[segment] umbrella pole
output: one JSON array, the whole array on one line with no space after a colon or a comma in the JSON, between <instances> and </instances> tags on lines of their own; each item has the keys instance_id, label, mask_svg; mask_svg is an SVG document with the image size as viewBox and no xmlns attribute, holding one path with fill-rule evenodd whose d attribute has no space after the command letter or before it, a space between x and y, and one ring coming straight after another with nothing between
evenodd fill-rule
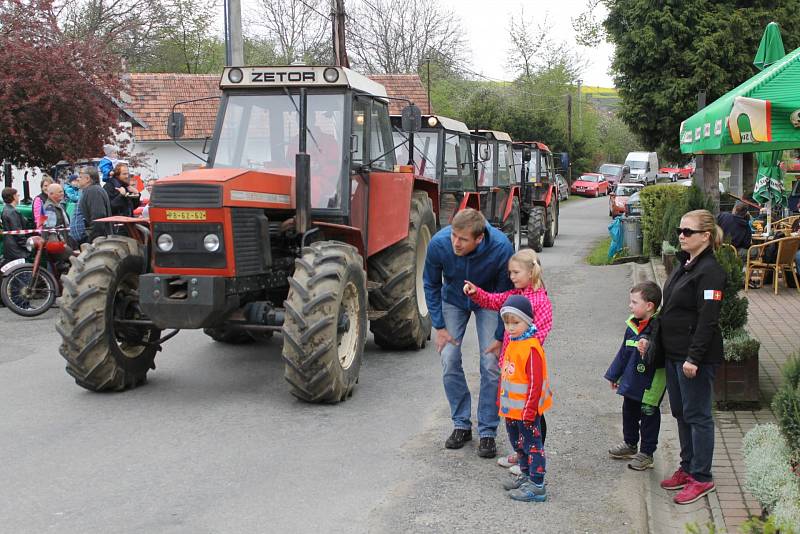
<instances>
[{"instance_id":1,"label":"umbrella pole","mask_svg":"<svg viewBox=\"0 0 800 534\"><path fill-rule=\"evenodd\" d=\"M768 200L766 204L767 214L767 221L766 225L765 232L768 236L770 234L772 218L772 204L771 200Z\"/></svg>"}]
</instances>

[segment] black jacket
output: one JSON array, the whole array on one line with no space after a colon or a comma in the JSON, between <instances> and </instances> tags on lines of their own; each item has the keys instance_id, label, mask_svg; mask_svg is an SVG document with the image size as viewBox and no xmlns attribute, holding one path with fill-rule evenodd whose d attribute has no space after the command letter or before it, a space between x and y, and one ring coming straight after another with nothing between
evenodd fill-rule
<instances>
[{"instance_id":1,"label":"black jacket","mask_svg":"<svg viewBox=\"0 0 800 534\"><path fill-rule=\"evenodd\" d=\"M738 249L750 247L752 240L752 232L748 222L745 218L729 212L723 212L718 215L717 220L718 224L723 230L725 237L731 239L731 244Z\"/></svg>"},{"instance_id":2,"label":"black jacket","mask_svg":"<svg viewBox=\"0 0 800 534\"><path fill-rule=\"evenodd\" d=\"M715 258L712 247L709 247L687 266L688 253L680 252L676 255L681 264L674 269L664 287L662 308L659 314L659 341L666 359L677 361L688 361L696 365L719 363L723 360L723 346L721 330L718 322L722 301L722 293L726 280L726 274Z\"/></svg>"},{"instance_id":3,"label":"black jacket","mask_svg":"<svg viewBox=\"0 0 800 534\"><path fill-rule=\"evenodd\" d=\"M103 188L106 192L110 202L112 215L133 217L133 211L140 205L140 195L129 193L127 196L121 195L117 188L122 187L127 188L129 184L126 184L116 178L112 177L104 184Z\"/></svg>"},{"instance_id":4,"label":"black jacket","mask_svg":"<svg viewBox=\"0 0 800 534\"><path fill-rule=\"evenodd\" d=\"M4 261L7 262L21 258L27 258L29 254L25 246L28 235L4 235L3 237L4 253L3 251ZM25 222L23 217L11 204L5 204L2 213L2 228L6 231L25 229Z\"/></svg>"},{"instance_id":5,"label":"black jacket","mask_svg":"<svg viewBox=\"0 0 800 534\"><path fill-rule=\"evenodd\" d=\"M111 224L95 221L98 219L111 216L111 208L109 199L105 190L97 184L94 184L89 186L82 191L79 206L80 212L85 224L86 237L86 241L91 243L96 237L109 235L111 232Z\"/></svg>"}]
</instances>

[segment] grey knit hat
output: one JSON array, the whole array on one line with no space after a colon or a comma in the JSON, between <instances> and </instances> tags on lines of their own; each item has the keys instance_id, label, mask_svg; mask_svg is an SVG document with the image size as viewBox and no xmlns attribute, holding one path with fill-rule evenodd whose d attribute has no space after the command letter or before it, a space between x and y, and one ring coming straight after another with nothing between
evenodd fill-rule
<instances>
[{"instance_id":1,"label":"grey knit hat","mask_svg":"<svg viewBox=\"0 0 800 534\"><path fill-rule=\"evenodd\" d=\"M523 321L529 326L533 324L534 320L532 308L530 301L522 295L513 295L507 298L500 311L501 317L506 314L511 314L516 316Z\"/></svg>"}]
</instances>

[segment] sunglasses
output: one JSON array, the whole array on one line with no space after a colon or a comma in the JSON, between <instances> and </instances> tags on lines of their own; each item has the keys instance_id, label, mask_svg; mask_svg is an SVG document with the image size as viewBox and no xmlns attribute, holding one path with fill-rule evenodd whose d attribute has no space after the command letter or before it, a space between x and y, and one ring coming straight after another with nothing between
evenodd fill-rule
<instances>
[{"instance_id":1,"label":"sunglasses","mask_svg":"<svg viewBox=\"0 0 800 534\"><path fill-rule=\"evenodd\" d=\"M686 237L690 237L695 234L702 233L706 232L702 230L697 230L689 228L677 228L675 229L678 235L682 234Z\"/></svg>"}]
</instances>

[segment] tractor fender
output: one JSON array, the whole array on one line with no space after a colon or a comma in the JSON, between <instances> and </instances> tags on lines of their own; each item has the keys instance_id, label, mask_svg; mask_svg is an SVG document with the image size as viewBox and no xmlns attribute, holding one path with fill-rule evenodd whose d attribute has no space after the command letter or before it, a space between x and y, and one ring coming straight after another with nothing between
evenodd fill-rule
<instances>
[{"instance_id":1,"label":"tractor fender","mask_svg":"<svg viewBox=\"0 0 800 534\"><path fill-rule=\"evenodd\" d=\"M478 192L465 192L459 207L459 211L467 208L471 208L480 211L480 196Z\"/></svg>"},{"instance_id":2,"label":"tractor fender","mask_svg":"<svg viewBox=\"0 0 800 534\"><path fill-rule=\"evenodd\" d=\"M321 228L324 232L326 240L332 240L344 242L356 248L361 256L364 260L364 267L366 268L366 256L364 248L364 242L362 230L358 228L346 225L338 224L322 221L313 221L311 225Z\"/></svg>"},{"instance_id":3,"label":"tractor fender","mask_svg":"<svg viewBox=\"0 0 800 534\"><path fill-rule=\"evenodd\" d=\"M433 205L434 213L436 220L439 220L440 212L440 205L439 184L432 180L415 176L413 188L415 190L420 190L426 192L431 199Z\"/></svg>"},{"instance_id":4,"label":"tractor fender","mask_svg":"<svg viewBox=\"0 0 800 534\"><path fill-rule=\"evenodd\" d=\"M507 220L511 214L513 206L513 200L516 196L519 202L520 196L520 190L519 186L513 186L507 199L506 205L504 210L503 221Z\"/></svg>"}]
</instances>

